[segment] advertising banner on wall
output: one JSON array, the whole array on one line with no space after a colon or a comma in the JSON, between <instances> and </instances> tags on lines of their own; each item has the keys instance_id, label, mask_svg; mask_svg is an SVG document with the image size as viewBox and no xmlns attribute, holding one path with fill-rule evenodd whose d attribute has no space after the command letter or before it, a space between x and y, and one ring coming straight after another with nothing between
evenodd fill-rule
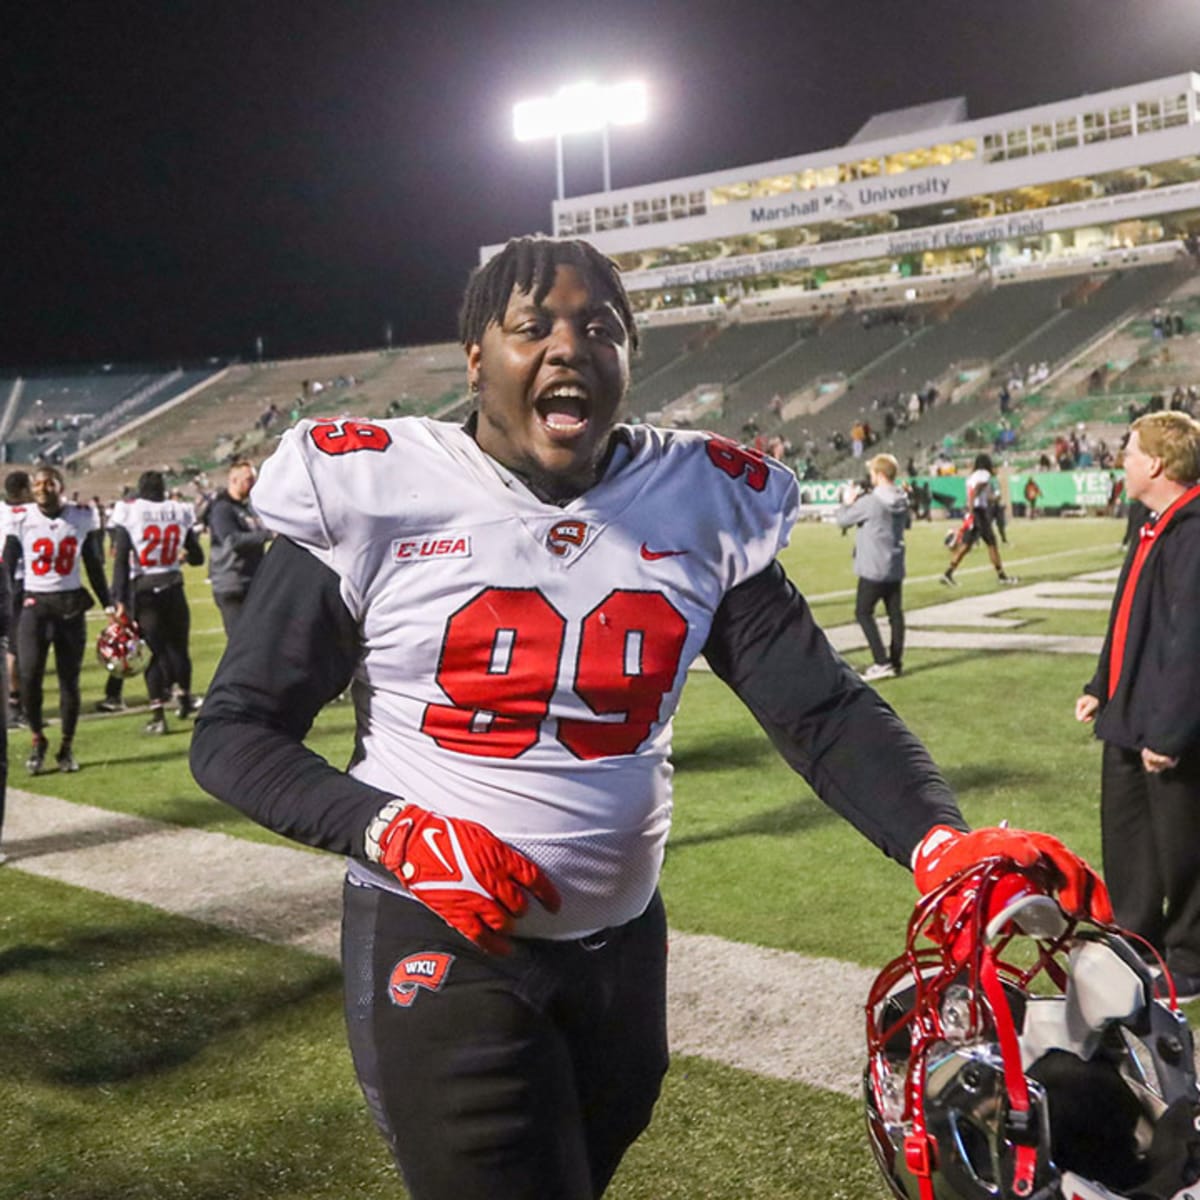
<instances>
[{"instance_id":1,"label":"advertising banner on wall","mask_svg":"<svg viewBox=\"0 0 1200 1200\"><path fill-rule=\"evenodd\" d=\"M1116 481L1123 479L1123 472L1093 469L1070 471L1036 472L1031 474L1042 493L1038 501L1040 508L1101 509L1108 504ZM843 501L849 487L862 479L843 478L837 480L801 481L800 488L802 510L812 515L829 515ZM966 475L916 476L906 481L929 487L935 510L963 509L966 504ZM1008 486L1009 503L1024 504L1024 488L1030 472L1012 473Z\"/></svg>"}]
</instances>

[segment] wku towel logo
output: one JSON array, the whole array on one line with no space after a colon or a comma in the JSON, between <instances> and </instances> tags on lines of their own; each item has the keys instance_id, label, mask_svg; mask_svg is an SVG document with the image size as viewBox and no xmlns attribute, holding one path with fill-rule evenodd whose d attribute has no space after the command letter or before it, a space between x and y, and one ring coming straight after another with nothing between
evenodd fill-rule
<instances>
[{"instance_id":1,"label":"wku towel logo","mask_svg":"<svg viewBox=\"0 0 1200 1200\"><path fill-rule=\"evenodd\" d=\"M435 992L442 988L454 959L454 955L438 952L421 952L409 956L399 961L392 970L388 985L388 992L392 1002L402 1007L413 1005L420 987Z\"/></svg>"}]
</instances>

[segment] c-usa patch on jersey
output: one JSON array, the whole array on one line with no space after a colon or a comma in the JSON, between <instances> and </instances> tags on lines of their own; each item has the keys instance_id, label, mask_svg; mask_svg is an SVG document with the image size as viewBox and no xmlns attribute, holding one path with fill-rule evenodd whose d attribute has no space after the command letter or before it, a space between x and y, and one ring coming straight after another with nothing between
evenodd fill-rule
<instances>
[{"instance_id":1,"label":"c-usa patch on jersey","mask_svg":"<svg viewBox=\"0 0 1200 1200\"><path fill-rule=\"evenodd\" d=\"M426 951L410 955L401 960L393 967L388 984L388 994L394 1004L407 1008L413 1004L420 988L435 992L440 991L447 977L455 956L444 952Z\"/></svg>"},{"instance_id":2,"label":"c-usa patch on jersey","mask_svg":"<svg viewBox=\"0 0 1200 1200\"><path fill-rule=\"evenodd\" d=\"M391 546L392 559L396 564L404 565L449 558L467 558L472 556L470 535L450 531L393 539Z\"/></svg>"}]
</instances>

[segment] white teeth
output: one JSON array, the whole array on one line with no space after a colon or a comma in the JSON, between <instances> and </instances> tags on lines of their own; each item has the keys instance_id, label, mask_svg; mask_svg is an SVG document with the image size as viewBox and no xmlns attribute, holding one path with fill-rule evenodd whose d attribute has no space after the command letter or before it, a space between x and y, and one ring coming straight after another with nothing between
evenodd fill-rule
<instances>
[{"instance_id":1,"label":"white teeth","mask_svg":"<svg viewBox=\"0 0 1200 1200\"><path fill-rule=\"evenodd\" d=\"M559 398L585 400L587 397L587 393L583 388L576 386L565 386L555 388L551 391L545 394L544 399Z\"/></svg>"}]
</instances>

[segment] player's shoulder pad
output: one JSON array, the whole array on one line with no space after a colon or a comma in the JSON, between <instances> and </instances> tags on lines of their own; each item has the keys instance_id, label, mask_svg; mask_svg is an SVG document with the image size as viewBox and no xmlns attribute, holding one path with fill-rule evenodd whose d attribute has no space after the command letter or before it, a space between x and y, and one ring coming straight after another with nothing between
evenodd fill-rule
<instances>
[{"instance_id":1,"label":"player's shoulder pad","mask_svg":"<svg viewBox=\"0 0 1200 1200\"><path fill-rule=\"evenodd\" d=\"M634 427L633 441L635 458L653 463L655 472L654 491L662 522L681 522L693 531L698 547L706 547L712 561L722 564L720 570L729 587L763 570L786 544L799 512L799 491L794 472L783 463L721 435L706 432Z\"/></svg>"},{"instance_id":2,"label":"player's shoulder pad","mask_svg":"<svg viewBox=\"0 0 1200 1200\"><path fill-rule=\"evenodd\" d=\"M277 450L264 462L250 500L267 527L313 549L331 549L343 534L346 523L359 524L364 516L393 496L405 443L421 437L418 421L412 418L377 420L343 417L301 420L281 438Z\"/></svg>"},{"instance_id":3,"label":"player's shoulder pad","mask_svg":"<svg viewBox=\"0 0 1200 1200\"><path fill-rule=\"evenodd\" d=\"M723 435L705 431L657 429L652 432L659 440L664 463L696 476L699 497L707 496L723 505L758 508L773 514L782 513L789 522L794 521L798 498L798 484L794 473L787 465L772 457Z\"/></svg>"}]
</instances>

